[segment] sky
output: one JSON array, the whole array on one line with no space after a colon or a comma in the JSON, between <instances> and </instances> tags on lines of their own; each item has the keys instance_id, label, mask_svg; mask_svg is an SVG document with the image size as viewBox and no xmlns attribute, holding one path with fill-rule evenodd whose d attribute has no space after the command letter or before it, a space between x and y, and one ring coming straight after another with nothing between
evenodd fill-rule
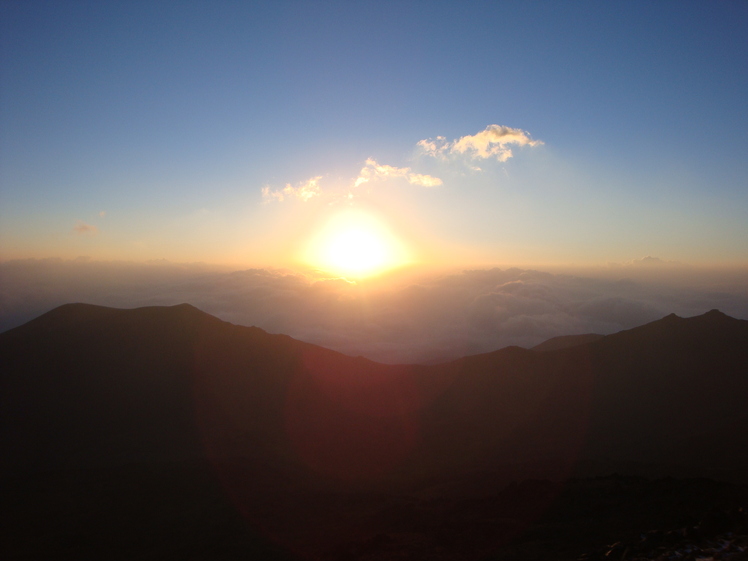
<instances>
[{"instance_id":1,"label":"sky","mask_svg":"<svg viewBox=\"0 0 748 561\"><path fill-rule=\"evenodd\" d=\"M301 278L305 287L327 280L375 286L377 275L391 274L391 291L465 278L465 271L538 271L563 276L559 268L595 269L594 278L628 277L642 263L666 266L672 283L701 269L744 270L748 265L748 5L744 2L85 2L1 1L0 6L0 266L6 287L0 294L0 323L7 327L69 293L53 282L43 297L13 281L36 269L64 284L60 259L76 271L78 299L109 303L166 299L103 297L101 285L90 285L92 263L111 271L129 265L134 280L149 263L187 264L215 275L261 270L270 279ZM741 312L744 286L733 281L731 309ZM415 282L412 275L426 269L440 274ZM647 296L636 301L652 303L654 284L647 276ZM298 324L267 323L299 333ZM718 275L697 290L712 291ZM620 318L603 329L629 325ZM670 312L662 301L651 310Z\"/></svg>"}]
</instances>

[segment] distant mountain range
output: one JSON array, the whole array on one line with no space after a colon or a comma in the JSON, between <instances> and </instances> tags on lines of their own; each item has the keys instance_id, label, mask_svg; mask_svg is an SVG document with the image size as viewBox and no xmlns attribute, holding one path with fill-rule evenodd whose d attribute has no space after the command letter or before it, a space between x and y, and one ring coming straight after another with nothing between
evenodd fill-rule
<instances>
[{"instance_id":1,"label":"distant mountain range","mask_svg":"<svg viewBox=\"0 0 748 561\"><path fill-rule=\"evenodd\" d=\"M39 472L209 461L225 489L245 508L242 497L270 497L274 501L295 489L344 489L371 492L430 488L432 493L469 495L475 490L533 477L560 480L576 475L602 475L614 472L699 476L738 481L748 481L748 321L733 319L715 310L687 320L671 315L649 324L608 336L586 335L552 339L531 350L512 347L436 365L383 365L249 327L225 323L189 305L124 310L70 303L0 335L0 424L1 476L11 478Z\"/></svg>"}]
</instances>

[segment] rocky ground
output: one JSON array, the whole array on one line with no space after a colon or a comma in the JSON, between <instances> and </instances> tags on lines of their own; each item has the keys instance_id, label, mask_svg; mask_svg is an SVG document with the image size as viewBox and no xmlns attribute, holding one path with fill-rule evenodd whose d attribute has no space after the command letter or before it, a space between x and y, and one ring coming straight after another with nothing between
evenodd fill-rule
<instances>
[{"instance_id":1,"label":"rocky ground","mask_svg":"<svg viewBox=\"0 0 748 561\"><path fill-rule=\"evenodd\" d=\"M698 524L667 530L652 530L644 533L636 540L611 544L579 557L579 561L629 560L686 561L748 561L748 520L745 509L741 507L730 510L718 510L709 512Z\"/></svg>"},{"instance_id":2,"label":"rocky ground","mask_svg":"<svg viewBox=\"0 0 748 561\"><path fill-rule=\"evenodd\" d=\"M748 561L748 488L706 479L653 479L615 475L558 482L529 480L491 489L488 480L480 481L484 494L467 493L461 483L400 494L292 491L265 497L261 510L236 509L236 498L227 498L206 467L194 466L190 468L107 470L49 474L4 483L1 494L0 555L3 559L110 559L207 560L254 559L286 561L301 557L326 561L442 560L447 561L551 561L711 560Z\"/></svg>"}]
</instances>

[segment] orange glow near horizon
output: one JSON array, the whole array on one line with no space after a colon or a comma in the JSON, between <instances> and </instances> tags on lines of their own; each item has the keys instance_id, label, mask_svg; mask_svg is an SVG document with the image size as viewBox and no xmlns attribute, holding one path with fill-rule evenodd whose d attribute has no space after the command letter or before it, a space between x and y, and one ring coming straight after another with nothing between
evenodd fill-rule
<instances>
[{"instance_id":1,"label":"orange glow near horizon","mask_svg":"<svg viewBox=\"0 0 748 561\"><path fill-rule=\"evenodd\" d=\"M356 277L370 277L409 263L404 246L391 232L383 222L370 213L350 210L333 216L308 243L303 260L310 265L337 275Z\"/></svg>"}]
</instances>

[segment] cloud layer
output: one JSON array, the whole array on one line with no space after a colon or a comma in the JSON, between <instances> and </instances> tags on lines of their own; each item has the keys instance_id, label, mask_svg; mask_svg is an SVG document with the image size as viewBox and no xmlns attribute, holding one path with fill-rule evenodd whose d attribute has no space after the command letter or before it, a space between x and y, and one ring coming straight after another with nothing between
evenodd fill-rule
<instances>
[{"instance_id":1,"label":"cloud layer","mask_svg":"<svg viewBox=\"0 0 748 561\"><path fill-rule=\"evenodd\" d=\"M254 269L239 271L220 271L197 265L103 263L92 261L30 260L0 263L0 329L9 329L66 302L82 302L119 307L177 304L187 302L226 321L246 325L255 325L274 333L283 333L353 355L362 355L384 362L425 362L491 351L509 345L530 347L554 336L594 332L607 334L653 321L673 312L686 317L717 308L735 317L748 318L748 295L745 291L745 273L731 286L704 282L701 286L677 287L672 283L626 279L624 270L619 277L604 279L517 269L474 270L451 274L428 274L355 284L342 279L326 279L289 271Z\"/></svg>"}]
</instances>

